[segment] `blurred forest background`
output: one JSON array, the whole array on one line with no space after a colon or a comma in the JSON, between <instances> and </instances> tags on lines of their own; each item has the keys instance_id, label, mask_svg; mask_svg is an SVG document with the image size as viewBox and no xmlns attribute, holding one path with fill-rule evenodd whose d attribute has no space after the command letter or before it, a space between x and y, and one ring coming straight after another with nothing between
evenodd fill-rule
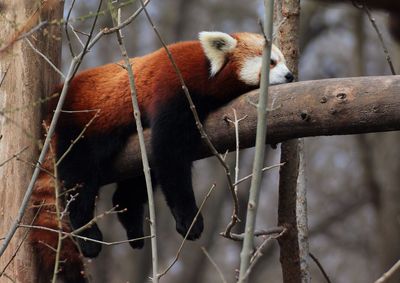
<instances>
[{"instance_id":1,"label":"blurred forest background","mask_svg":"<svg viewBox=\"0 0 400 283\"><path fill-rule=\"evenodd\" d=\"M400 258L400 132L363 135L307 138L305 142L310 238L310 251L320 260L333 282L370 282L377 278ZM324 4L318 1L302 0L301 5L301 31L299 80L304 80L369 75L386 75L390 74L378 37L364 13L350 4ZM221 282L216 270L202 252L201 247L205 247L222 271L228 282L233 282L239 263L240 244L218 236L229 222L232 206L223 171L214 158L194 162L194 185L199 202L213 183L218 185L204 208L205 231L198 242L187 242L179 261L163 279L165 283L182 283ZM229 32L246 31L259 32L258 20L262 12L262 1L170 0L151 2L148 9L167 43L183 40L195 39L201 30L214 30ZM105 247L98 258L87 262L93 283L133 282L138 283L147 282L151 266L150 241L144 249L133 251L128 244ZM157 193L157 217L160 266L165 267L172 261L181 242L181 237L175 232L175 224L161 194ZM143 15L124 30L130 57L143 55L159 48L160 44ZM257 222L259 228L275 227L277 222L277 196L278 168L265 173ZM251 275L250 282L282 282L278 244L272 241ZM101 40L84 60L81 69L121 60L117 42L112 35ZM373 11L395 65L399 71L400 48L389 35L386 23L388 16L385 12ZM124 240L126 236L115 216L108 216L99 221L106 241ZM72 19L96 10L97 0L77 1L73 10ZM241 152L240 176L245 176L250 173L253 156L252 148ZM111 208L111 197L114 189L112 185L102 190L97 207L98 212ZM265 164L271 165L279 162L279 145L277 149L269 148ZM249 183L241 183L240 188L240 200L242 209L246 206ZM73 21L73 26L80 31L89 30L91 21ZM311 262L311 274L314 282L324 282L320 272ZM71 59L67 44L63 48L63 69L67 67ZM99 27L112 26L111 20L107 15L99 18ZM126 16L137 7L125 8ZM68 0L65 5L67 11L72 1ZM229 156L230 164L234 164L233 156ZM398 277L393 282L400 282Z\"/></svg>"}]
</instances>

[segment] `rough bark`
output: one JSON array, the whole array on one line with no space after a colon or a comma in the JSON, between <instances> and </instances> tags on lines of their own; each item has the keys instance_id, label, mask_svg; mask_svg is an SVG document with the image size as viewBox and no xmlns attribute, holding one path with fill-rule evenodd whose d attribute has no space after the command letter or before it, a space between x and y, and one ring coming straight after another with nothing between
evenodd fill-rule
<instances>
[{"instance_id":1,"label":"rough bark","mask_svg":"<svg viewBox=\"0 0 400 283\"><path fill-rule=\"evenodd\" d=\"M307 215L307 201L305 195L304 156L302 149L304 140L298 139L283 142L281 145L281 162L286 164L280 168L279 189L278 220L278 226L283 226L287 228L287 233L278 239L280 250L280 259L283 278L283 282L287 283L302 282L309 282L308 259L308 238ZM285 57L288 67L294 74L297 79L298 75L299 48L300 20L300 0L282 0L277 2L275 9L275 16L278 23L282 23L278 31L277 43Z\"/></svg>"},{"instance_id":2,"label":"rough bark","mask_svg":"<svg viewBox=\"0 0 400 283\"><path fill-rule=\"evenodd\" d=\"M398 146L400 137L400 133L386 133L382 134L371 135L367 137L367 142L369 146L373 171L376 182L380 189L379 196L380 205L377 210L377 218L376 229L379 233L376 244L376 254L379 264L379 268L382 273L387 271L391 267L399 260L400 252L400 245L398 245L398 240L400 236L400 227L399 222L400 208L399 204L400 196L400 177L399 173L400 165L400 147ZM400 282L400 273L398 272L386 282L391 283ZM379 273L377 277L382 276Z\"/></svg>"},{"instance_id":3,"label":"rough bark","mask_svg":"<svg viewBox=\"0 0 400 283\"><path fill-rule=\"evenodd\" d=\"M400 76L383 76L379 77L368 77L333 79L301 82L271 87L268 107L274 107L269 116L267 143L274 144L294 138L327 135L340 135L400 130L400 102L398 98L400 94ZM256 126L256 109L253 103L257 101L258 91L253 91L238 98L210 115L205 122L205 129L218 149L222 152L235 149L235 135L234 128L230 123L225 121L224 117L233 115L233 108L237 110L238 117L248 116L240 124L241 140L240 145L242 149L254 146ZM136 136L132 135L126 147L117 157L111 168L104 176L103 183L111 182L125 178L136 173L141 174L141 162L139 158L139 146ZM211 155L207 147L203 146L197 155L197 160ZM145 142L149 143L151 136L151 130L145 130Z\"/></svg>"},{"instance_id":4,"label":"rough bark","mask_svg":"<svg viewBox=\"0 0 400 283\"><path fill-rule=\"evenodd\" d=\"M299 147L299 141L296 139L282 143L281 148L281 162L285 162L285 165L280 169L279 190L278 221L278 226L284 226L288 232L278 239L278 241L280 248L280 259L284 283L289 283L302 282L301 262L299 240L299 232L297 222L297 182L299 175L300 160Z\"/></svg>"},{"instance_id":5,"label":"rough bark","mask_svg":"<svg viewBox=\"0 0 400 283\"><path fill-rule=\"evenodd\" d=\"M0 145L0 163L12 157L26 148L21 155L21 160L34 161L38 152L38 143L40 131L40 105L32 106L56 84L58 77L48 64L34 52L25 41L17 41L1 53L0 70L0 80L5 75L4 80L0 88L0 132L1 136ZM2 2L2 11L6 16L0 18L1 27L0 40L2 46L12 42L14 34L22 34L38 24L40 18L49 20L62 17L63 2L57 1L46 1L41 8L38 1L20 0L7 0ZM33 169L30 164L13 158L0 167L0 237L4 236L15 218ZM15 282L36 282L35 268L32 250L26 242L21 246L17 254L18 245L24 238L26 232L21 230L17 233L4 254L0 259L0 274L16 252L15 258L11 262L0 280L2 283L5 277L11 278ZM60 38L60 30L58 26L51 26L37 32L30 39L33 44L57 65L60 61L61 42L53 38ZM29 215L24 222L29 222Z\"/></svg>"}]
</instances>

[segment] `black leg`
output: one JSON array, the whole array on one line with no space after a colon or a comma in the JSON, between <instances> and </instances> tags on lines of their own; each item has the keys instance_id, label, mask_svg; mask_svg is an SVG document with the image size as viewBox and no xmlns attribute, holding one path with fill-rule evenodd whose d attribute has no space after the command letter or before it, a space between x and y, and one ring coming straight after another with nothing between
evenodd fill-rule
<instances>
[{"instance_id":1,"label":"black leg","mask_svg":"<svg viewBox=\"0 0 400 283\"><path fill-rule=\"evenodd\" d=\"M74 200L69 205L68 209L70 222L73 229L77 229L89 223L94 218L94 210L96 198L99 189L98 184L98 178L99 170L94 158L89 149L89 146L84 142L78 142L68 154L58 167L59 177L67 191L74 189L67 195L73 195L78 194ZM84 256L89 257L96 257L101 250L101 244L79 238L77 240ZM102 235L96 223L79 233L79 236L81 236L100 241L102 240ZM58 144L58 151L61 155L64 151L61 139ZM65 143L69 145L70 141Z\"/></svg>"},{"instance_id":2,"label":"black leg","mask_svg":"<svg viewBox=\"0 0 400 283\"><path fill-rule=\"evenodd\" d=\"M129 127L116 129L112 132L105 135L92 136L79 140L73 147L59 166L59 175L61 180L63 180L66 188L70 189L80 185L74 193L78 193L77 199L69 204L69 211L70 221L73 228L77 229L85 225L93 219L95 203L99 188L99 179L103 171L107 169L112 160L125 143L129 134L133 131L132 127L128 126ZM58 131L57 140L57 156L60 157L71 144L71 140L75 139L78 135L77 129L65 128ZM101 244L96 242L79 239L77 240L85 257L96 257L101 250ZM96 223L78 234L85 237L100 241L102 240L102 235Z\"/></svg>"},{"instance_id":3,"label":"black leg","mask_svg":"<svg viewBox=\"0 0 400 283\"><path fill-rule=\"evenodd\" d=\"M117 189L113 196L113 202L114 206L118 205L118 210L127 209L124 212L118 213L118 217L126 231L128 239L140 238L144 236L143 227L143 217L144 205L147 201L147 195L146 184L144 176L141 176L136 178L123 181L117 184ZM143 248L144 240L139 240L135 241L129 242L133 249Z\"/></svg>"},{"instance_id":4,"label":"black leg","mask_svg":"<svg viewBox=\"0 0 400 283\"><path fill-rule=\"evenodd\" d=\"M72 228L77 229L89 223L94 217L94 210L96 198L98 191L98 187L90 181L83 183L79 183L85 179L73 180L69 180L64 182L65 187L69 189L74 187L78 188L70 194L78 194L74 200L69 204L69 217ZM96 257L101 250L101 244L79 238L77 240L84 256L89 257ZM78 234L81 236L100 241L102 240L102 235L96 223L95 223Z\"/></svg>"},{"instance_id":5,"label":"black leg","mask_svg":"<svg viewBox=\"0 0 400 283\"><path fill-rule=\"evenodd\" d=\"M191 164L192 164L193 155L197 150L200 143L200 136L194 122L193 117L185 100L178 100L163 106L161 110L152 121L152 139L153 167L157 181L159 183L176 222L176 230L183 236L185 236L198 210L196 204L192 186ZM188 240L194 240L200 237L203 230L203 220L200 214L188 236Z\"/></svg>"}]
</instances>

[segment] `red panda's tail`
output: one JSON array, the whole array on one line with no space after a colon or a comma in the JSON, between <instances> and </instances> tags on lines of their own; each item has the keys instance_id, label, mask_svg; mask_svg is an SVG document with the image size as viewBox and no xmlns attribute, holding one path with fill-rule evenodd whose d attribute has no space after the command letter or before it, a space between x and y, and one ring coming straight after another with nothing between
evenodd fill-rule
<instances>
[{"instance_id":1,"label":"red panda's tail","mask_svg":"<svg viewBox=\"0 0 400 283\"><path fill-rule=\"evenodd\" d=\"M47 158L38 179L31 199L35 217L33 223L34 227L31 231L30 236L31 243L34 249L38 264L38 282L48 282L53 277L57 250L59 234L59 221L56 213L55 183L53 172L53 161ZM87 282L84 272L82 257L74 241L69 237L63 237L59 257L59 268L57 273L57 277L62 279L66 282L75 282L80 283ZM62 219L62 230L67 233L71 231L69 223L64 219ZM63 211L62 203L60 200L60 211Z\"/></svg>"}]
</instances>

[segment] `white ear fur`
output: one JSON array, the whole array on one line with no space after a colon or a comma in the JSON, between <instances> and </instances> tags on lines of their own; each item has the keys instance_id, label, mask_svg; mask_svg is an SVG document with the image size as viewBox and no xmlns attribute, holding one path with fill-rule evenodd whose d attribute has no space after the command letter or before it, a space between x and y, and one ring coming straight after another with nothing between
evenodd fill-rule
<instances>
[{"instance_id":1,"label":"white ear fur","mask_svg":"<svg viewBox=\"0 0 400 283\"><path fill-rule=\"evenodd\" d=\"M224 63L226 54L230 52L235 48L237 44L237 40L228 34L221 32L204 32L199 32L199 39L203 49L206 56L209 60L211 65L210 76L213 76L220 70Z\"/></svg>"}]
</instances>

